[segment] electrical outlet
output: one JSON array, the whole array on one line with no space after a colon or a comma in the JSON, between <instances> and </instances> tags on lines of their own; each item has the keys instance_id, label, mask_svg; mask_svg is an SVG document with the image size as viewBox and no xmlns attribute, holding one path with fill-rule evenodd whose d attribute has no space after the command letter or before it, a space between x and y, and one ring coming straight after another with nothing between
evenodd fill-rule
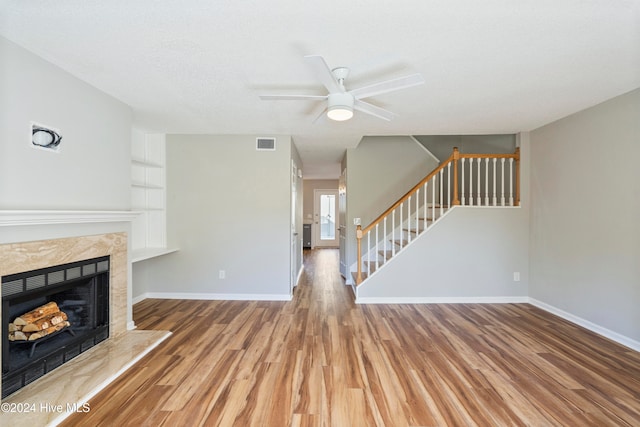
<instances>
[{"instance_id":1,"label":"electrical outlet","mask_svg":"<svg viewBox=\"0 0 640 427\"><path fill-rule=\"evenodd\" d=\"M226 274L225 270L219 270L219 279L224 279L226 278Z\"/></svg>"},{"instance_id":2,"label":"electrical outlet","mask_svg":"<svg viewBox=\"0 0 640 427\"><path fill-rule=\"evenodd\" d=\"M514 272L513 275L513 279L515 282L519 282L520 280L520 272Z\"/></svg>"}]
</instances>

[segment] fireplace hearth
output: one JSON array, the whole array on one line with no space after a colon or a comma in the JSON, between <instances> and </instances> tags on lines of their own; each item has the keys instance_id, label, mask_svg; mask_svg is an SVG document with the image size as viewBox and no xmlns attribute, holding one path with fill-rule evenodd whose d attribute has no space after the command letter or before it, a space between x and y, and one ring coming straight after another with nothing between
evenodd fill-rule
<instances>
[{"instance_id":1,"label":"fireplace hearth","mask_svg":"<svg viewBox=\"0 0 640 427\"><path fill-rule=\"evenodd\" d=\"M110 256L96 258L4 276L2 282L2 395L4 398L89 349L109 337L109 276ZM55 302L68 318L69 326L57 332L34 341L9 341L9 325L16 317L51 302Z\"/></svg>"}]
</instances>

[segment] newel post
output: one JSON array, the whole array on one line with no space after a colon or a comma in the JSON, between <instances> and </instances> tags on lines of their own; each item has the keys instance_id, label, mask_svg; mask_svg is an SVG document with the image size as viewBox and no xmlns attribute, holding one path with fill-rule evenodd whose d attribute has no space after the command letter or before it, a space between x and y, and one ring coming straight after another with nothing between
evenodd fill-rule
<instances>
[{"instance_id":1,"label":"newel post","mask_svg":"<svg viewBox=\"0 0 640 427\"><path fill-rule=\"evenodd\" d=\"M361 260L362 252L361 245L362 233L362 229L361 225L358 225L356 230L357 246L357 266L356 285L359 285L362 281L362 269Z\"/></svg>"},{"instance_id":2,"label":"newel post","mask_svg":"<svg viewBox=\"0 0 640 427\"><path fill-rule=\"evenodd\" d=\"M517 147L515 151L516 171L516 194L515 203L514 201L515 206L520 206L520 147Z\"/></svg>"},{"instance_id":3,"label":"newel post","mask_svg":"<svg viewBox=\"0 0 640 427\"><path fill-rule=\"evenodd\" d=\"M453 183L453 205L460 205L458 190L458 162L460 158L460 154L458 148L454 146L453 151L454 172Z\"/></svg>"}]
</instances>

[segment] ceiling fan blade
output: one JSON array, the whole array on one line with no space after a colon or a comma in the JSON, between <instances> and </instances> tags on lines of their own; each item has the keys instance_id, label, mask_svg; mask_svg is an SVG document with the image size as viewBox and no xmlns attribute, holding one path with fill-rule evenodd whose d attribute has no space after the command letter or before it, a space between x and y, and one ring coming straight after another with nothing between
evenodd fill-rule
<instances>
[{"instance_id":1,"label":"ceiling fan blade","mask_svg":"<svg viewBox=\"0 0 640 427\"><path fill-rule=\"evenodd\" d=\"M328 108L325 107L316 117L313 121L312 123L314 124L318 122L318 121L322 119L326 116L326 111L327 113Z\"/></svg>"},{"instance_id":2,"label":"ceiling fan blade","mask_svg":"<svg viewBox=\"0 0 640 427\"><path fill-rule=\"evenodd\" d=\"M319 101L328 99L326 95L322 96L312 95L260 95L260 100L312 100Z\"/></svg>"},{"instance_id":3,"label":"ceiling fan blade","mask_svg":"<svg viewBox=\"0 0 640 427\"><path fill-rule=\"evenodd\" d=\"M374 116L380 118L384 120L391 121L396 115L396 114L358 99L354 100L354 109Z\"/></svg>"},{"instance_id":4,"label":"ceiling fan blade","mask_svg":"<svg viewBox=\"0 0 640 427\"><path fill-rule=\"evenodd\" d=\"M356 99L361 99L385 93L410 87L425 83L424 77L420 74L415 74L381 82L374 84L349 91Z\"/></svg>"},{"instance_id":5,"label":"ceiling fan blade","mask_svg":"<svg viewBox=\"0 0 640 427\"><path fill-rule=\"evenodd\" d=\"M322 56L316 55L309 55L304 57L307 62L312 68L317 78L327 89L329 93L344 92L344 88L340 85L327 65Z\"/></svg>"}]
</instances>

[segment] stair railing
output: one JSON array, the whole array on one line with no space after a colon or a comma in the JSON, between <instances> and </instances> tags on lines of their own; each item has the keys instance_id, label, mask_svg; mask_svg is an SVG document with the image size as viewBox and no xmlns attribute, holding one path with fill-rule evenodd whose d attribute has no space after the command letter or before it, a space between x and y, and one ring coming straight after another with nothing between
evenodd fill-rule
<instances>
[{"instance_id":1,"label":"stair railing","mask_svg":"<svg viewBox=\"0 0 640 427\"><path fill-rule=\"evenodd\" d=\"M454 206L520 206L520 153L518 147L513 154L462 154L455 146L451 155L416 185L366 227L357 226L356 232L357 244L357 270L355 279L358 286L363 280L363 262L367 263L367 272L375 271L385 262L391 258ZM362 248L363 237L366 241L367 259L363 261ZM375 254L372 260L372 250ZM381 253L383 260L379 261Z\"/></svg>"}]
</instances>

